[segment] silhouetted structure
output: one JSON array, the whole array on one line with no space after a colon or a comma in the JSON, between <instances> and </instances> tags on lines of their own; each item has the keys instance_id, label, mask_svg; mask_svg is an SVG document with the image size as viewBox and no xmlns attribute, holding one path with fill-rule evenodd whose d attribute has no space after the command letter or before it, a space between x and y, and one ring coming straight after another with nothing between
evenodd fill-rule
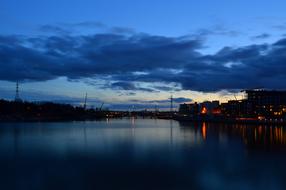
<instances>
[{"instance_id":1,"label":"silhouetted structure","mask_svg":"<svg viewBox=\"0 0 286 190\"><path fill-rule=\"evenodd\" d=\"M170 111L172 114L173 110L173 95L171 95L170 100Z\"/></svg>"},{"instance_id":2,"label":"silhouetted structure","mask_svg":"<svg viewBox=\"0 0 286 190\"><path fill-rule=\"evenodd\" d=\"M0 100L0 121L59 121L64 120L62 121L77 120L91 120L103 118L108 117L117 117L121 116L121 113L117 112L99 110L89 109L85 109L82 107L78 107L67 104L60 104L49 102L44 102L36 103L20 101L12 101Z\"/></svg>"},{"instance_id":3,"label":"silhouetted structure","mask_svg":"<svg viewBox=\"0 0 286 190\"><path fill-rule=\"evenodd\" d=\"M219 101L206 101L198 104L197 102L188 104L181 104L179 108L179 112L186 115L190 115L194 116L201 115L210 115L218 113L220 113L220 109L219 111L220 106Z\"/></svg>"},{"instance_id":4,"label":"silhouetted structure","mask_svg":"<svg viewBox=\"0 0 286 190\"><path fill-rule=\"evenodd\" d=\"M247 98L247 111L249 115L260 116L260 117L271 118L285 118L286 108L286 91L277 91L271 90L273 91L261 90L246 90Z\"/></svg>"},{"instance_id":5,"label":"silhouetted structure","mask_svg":"<svg viewBox=\"0 0 286 190\"><path fill-rule=\"evenodd\" d=\"M22 101L19 94L19 83L17 80L16 85L16 89L15 98L15 102L21 102Z\"/></svg>"},{"instance_id":6,"label":"silhouetted structure","mask_svg":"<svg viewBox=\"0 0 286 190\"><path fill-rule=\"evenodd\" d=\"M199 111L199 106L197 102L188 104L185 103L180 105L179 109L179 113L186 115L190 115L194 116L198 115Z\"/></svg>"},{"instance_id":7,"label":"silhouetted structure","mask_svg":"<svg viewBox=\"0 0 286 190\"><path fill-rule=\"evenodd\" d=\"M248 111L248 105L247 100L231 100L226 103L222 103L220 106L221 112L224 116L233 118L242 117L253 117L253 115L249 114Z\"/></svg>"}]
</instances>

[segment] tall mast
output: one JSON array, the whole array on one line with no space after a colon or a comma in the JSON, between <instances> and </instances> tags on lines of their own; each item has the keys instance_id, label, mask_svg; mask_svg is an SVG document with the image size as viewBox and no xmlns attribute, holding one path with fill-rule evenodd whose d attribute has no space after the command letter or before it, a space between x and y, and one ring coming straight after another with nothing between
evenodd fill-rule
<instances>
[{"instance_id":1,"label":"tall mast","mask_svg":"<svg viewBox=\"0 0 286 190\"><path fill-rule=\"evenodd\" d=\"M172 114L173 110L173 95L171 95L170 100L170 111Z\"/></svg>"}]
</instances>

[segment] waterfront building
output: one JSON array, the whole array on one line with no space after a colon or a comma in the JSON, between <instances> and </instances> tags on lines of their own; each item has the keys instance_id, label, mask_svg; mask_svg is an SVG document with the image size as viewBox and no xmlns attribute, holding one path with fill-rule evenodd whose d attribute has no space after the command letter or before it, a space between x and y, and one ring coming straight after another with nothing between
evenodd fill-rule
<instances>
[{"instance_id":1,"label":"waterfront building","mask_svg":"<svg viewBox=\"0 0 286 190\"><path fill-rule=\"evenodd\" d=\"M231 100L226 103L222 103L221 106L221 112L224 116L233 118L240 117L249 117L250 115L248 113L248 105L246 100Z\"/></svg>"},{"instance_id":2,"label":"waterfront building","mask_svg":"<svg viewBox=\"0 0 286 190\"><path fill-rule=\"evenodd\" d=\"M180 104L179 109L179 113L186 115L191 115L193 116L198 115L199 111L199 106L197 102L193 103L188 103L190 104L183 103L185 104Z\"/></svg>"},{"instance_id":3,"label":"waterfront building","mask_svg":"<svg viewBox=\"0 0 286 190\"><path fill-rule=\"evenodd\" d=\"M220 105L219 102L220 101L206 101L199 104L200 109L200 113L204 115L212 115L214 112L215 110L216 114Z\"/></svg>"},{"instance_id":4,"label":"waterfront building","mask_svg":"<svg viewBox=\"0 0 286 190\"><path fill-rule=\"evenodd\" d=\"M179 111L181 114L188 115L193 115L210 116L214 116L219 115L223 117L229 118L248 119L257 119L261 120L265 119L267 120L271 119L286 120L286 91L264 90L245 90L246 98L242 100L231 100L226 103L219 103L219 101L207 101L200 103L185 104L181 104Z\"/></svg>"},{"instance_id":5,"label":"waterfront building","mask_svg":"<svg viewBox=\"0 0 286 190\"><path fill-rule=\"evenodd\" d=\"M186 115L194 115L192 116L201 115L205 115L220 114L219 101L206 101L199 104L197 102L188 104L181 104L179 108L179 113Z\"/></svg>"},{"instance_id":6,"label":"waterfront building","mask_svg":"<svg viewBox=\"0 0 286 190\"><path fill-rule=\"evenodd\" d=\"M285 118L286 112L286 91L265 90L246 90L245 93L247 94L248 110L249 114L251 114L259 117L272 118Z\"/></svg>"}]
</instances>

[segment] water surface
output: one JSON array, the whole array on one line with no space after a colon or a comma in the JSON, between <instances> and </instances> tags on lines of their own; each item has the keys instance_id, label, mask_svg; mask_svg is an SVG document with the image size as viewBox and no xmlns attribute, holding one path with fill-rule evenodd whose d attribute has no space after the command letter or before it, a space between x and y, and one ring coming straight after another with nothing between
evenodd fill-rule
<instances>
[{"instance_id":1,"label":"water surface","mask_svg":"<svg viewBox=\"0 0 286 190\"><path fill-rule=\"evenodd\" d=\"M286 189L285 175L286 145L286 130L280 126L253 126L214 124L202 123L198 124L190 123L181 123L169 120L137 119L125 119L84 122L38 123L0 123L0 189L94 189L160 189L164 190L175 189L278 189Z\"/></svg>"}]
</instances>

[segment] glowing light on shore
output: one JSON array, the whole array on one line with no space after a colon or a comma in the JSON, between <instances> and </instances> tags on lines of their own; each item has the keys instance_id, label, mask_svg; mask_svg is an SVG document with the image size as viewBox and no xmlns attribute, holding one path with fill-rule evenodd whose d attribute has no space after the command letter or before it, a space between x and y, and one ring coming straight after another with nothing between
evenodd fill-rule
<instances>
[{"instance_id":1,"label":"glowing light on shore","mask_svg":"<svg viewBox=\"0 0 286 190\"><path fill-rule=\"evenodd\" d=\"M201 114L206 114L207 112L207 108L205 107L203 107L201 111Z\"/></svg>"}]
</instances>

